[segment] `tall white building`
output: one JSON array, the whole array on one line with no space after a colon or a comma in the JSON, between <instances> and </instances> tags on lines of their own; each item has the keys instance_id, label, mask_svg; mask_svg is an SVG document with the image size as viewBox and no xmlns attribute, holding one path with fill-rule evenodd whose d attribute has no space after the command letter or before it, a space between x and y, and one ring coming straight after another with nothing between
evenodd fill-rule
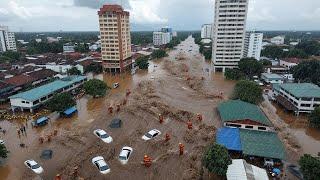
<instances>
[{"instance_id":1,"label":"tall white building","mask_svg":"<svg viewBox=\"0 0 320 180\"><path fill-rule=\"evenodd\" d=\"M105 5L98 11L99 19L100 30L101 44L101 51L104 70L110 72L121 72L127 69L131 69L132 60L131 55L131 37L130 33L129 12L124 10L120 5Z\"/></svg>"},{"instance_id":2,"label":"tall white building","mask_svg":"<svg viewBox=\"0 0 320 180\"><path fill-rule=\"evenodd\" d=\"M16 45L15 36L13 32L9 32L9 30L7 26L0 26L0 52L11 51L17 51Z\"/></svg>"},{"instance_id":3,"label":"tall white building","mask_svg":"<svg viewBox=\"0 0 320 180\"><path fill-rule=\"evenodd\" d=\"M284 44L285 38L284 36L276 36L272 38L271 37L271 41L270 39L271 43L278 45L280 45Z\"/></svg>"},{"instance_id":4,"label":"tall white building","mask_svg":"<svg viewBox=\"0 0 320 180\"><path fill-rule=\"evenodd\" d=\"M262 47L263 33L253 32L255 31L248 31L250 32L246 32L244 48L243 57L250 57L254 58L258 60L260 60L260 58Z\"/></svg>"},{"instance_id":5,"label":"tall white building","mask_svg":"<svg viewBox=\"0 0 320 180\"><path fill-rule=\"evenodd\" d=\"M212 24L204 24L203 26L202 24L201 31L201 38L204 39L211 39L212 37Z\"/></svg>"},{"instance_id":6,"label":"tall white building","mask_svg":"<svg viewBox=\"0 0 320 180\"><path fill-rule=\"evenodd\" d=\"M246 22L247 17L248 5L248 0L215 0L215 15L213 29L213 42L212 49L213 47L212 56L212 65L213 71L222 71L224 72L226 68L238 68L238 63L243 56L244 43Z\"/></svg>"},{"instance_id":7,"label":"tall white building","mask_svg":"<svg viewBox=\"0 0 320 180\"><path fill-rule=\"evenodd\" d=\"M154 46L159 46L164 45L170 43L170 42L172 38L171 33L169 32L153 32L153 42Z\"/></svg>"}]
</instances>

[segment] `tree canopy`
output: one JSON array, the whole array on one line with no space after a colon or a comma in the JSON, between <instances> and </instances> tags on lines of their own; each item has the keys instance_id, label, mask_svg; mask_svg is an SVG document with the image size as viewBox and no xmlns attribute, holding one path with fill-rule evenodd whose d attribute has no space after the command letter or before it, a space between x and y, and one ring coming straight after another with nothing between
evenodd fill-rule
<instances>
[{"instance_id":1,"label":"tree canopy","mask_svg":"<svg viewBox=\"0 0 320 180\"><path fill-rule=\"evenodd\" d=\"M240 100L254 104L259 104L262 100L262 90L255 82L246 80L242 80L236 83L233 94L233 99L240 99Z\"/></svg>"},{"instance_id":2,"label":"tree canopy","mask_svg":"<svg viewBox=\"0 0 320 180\"><path fill-rule=\"evenodd\" d=\"M91 72L92 72L96 74L99 74L103 72L103 68L101 64L97 63L91 63L90 65L85 67L84 71L86 72L84 73Z\"/></svg>"},{"instance_id":3,"label":"tree canopy","mask_svg":"<svg viewBox=\"0 0 320 180\"><path fill-rule=\"evenodd\" d=\"M226 79L231 80L238 80L245 79L245 74L241 71L238 69L226 69L225 74L224 74Z\"/></svg>"},{"instance_id":4,"label":"tree canopy","mask_svg":"<svg viewBox=\"0 0 320 180\"><path fill-rule=\"evenodd\" d=\"M63 43L61 42L56 42L50 43L43 41L45 42L39 42L39 43L33 40L33 41L28 44L27 49L27 54L31 55L34 54L51 53L59 53L63 52Z\"/></svg>"},{"instance_id":5,"label":"tree canopy","mask_svg":"<svg viewBox=\"0 0 320 180\"><path fill-rule=\"evenodd\" d=\"M309 116L309 122L311 126L318 128L320 128L320 107L316 107L318 108L315 108L314 112L313 110L312 112Z\"/></svg>"},{"instance_id":6,"label":"tree canopy","mask_svg":"<svg viewBox=\"0 0 320 180\"><path fill-rule=\"evenodd\" d=\"M304 154L300 159L299 161L300 169L303 175L303 178L306 180L318 180L320 176L320 170L319 172L320 166L320 160L317 158L313 157L309 154Z\"/></svg>"},{"instance_id":7,"label":"tree canopy","mask_svg":"<svg viewBox=\"0 0 320 180\"><path fill-rule=\"evenodd\" d=\"M9 152L4 144L0 144L0 157L3 158L7 158L7 156Z\"/></svg>"},{"instance_id":8,"label":"tree canopy","mask_svg":"<svg viewBox=\"0 0 320 180\"><path fill-rule=\"evenodd\" d=\"M259 76L263 71L263 66L260 62L253 58L245 58L241 59L238 65L241 72L243 72L248 78L252 78L252 77L257 75Z\"/></svg>"},{"instance_id":9,"label":"tree canopy","mask_svg":"<svg viewBox=\"0 0 320 180\"><path fill-rule=\"evenodd\" d=\"M54 111L62 112L71 107L75 105L76 103L71 94L64 92L66 93L62 93L54 95L53 98L47 101L46 106L49 110Z\"/></svg>"},{"instance_id":10,"label":"tree canopy","mask_svg":"<svg viewBox=\"0 0 320 180\"><path fill-rule=\"evenodd\" d=\"M21 56L22 55L18 52L12 51L5 51L7 52L0 53L0 63L9 62L16 61L20 60Z\"/></svg>"},{"instance_id":11,"label":"tree canopy","mask_svg":"<svg viewBox=\"0 0 320 180\"><path fill-rule=\"evenodd\" d=\"M148 69L149 64L148 60L148 56L141 56L143 57L139 57L136 61L137 66L138 64L139 69Z\"/></svg>"},{"instance_id":12,"label":"tree canopy","mask_svg":"<svg viewBox=\"0 0 320 180\"><path fill-rule=\"evenodd\" d=\"M307 55L313 55L317 56L320 55L320 43L316 41L312 40L307 40L309 41L303 41L298 44L295 48L303 50Z\"/></svg>"},{"instance_id":13,"label":"tree canopy","mask_svg":"<svg viewBox=\"0 0 320 180\"><path fill-rule=\"evenodd\" d=\"M211 144L205 152L203 156L202 161L203 165L207 168L209 172L214 173L220 176L225 176L229 165L233 162L232 161L228 153L228 151L225 147L218 144Z\"/></svg>"},{"instance_id":14,"label":"tree canopy","mask_svg":"<svg viewBox=\"0 0 320 180\"><path fill-rule=\"evenodd\" d=\"M75 45L75 50L76 52L85 53L89 52L89 48L87 44L80 44L76 46Z\"/></svg>"},{"instance_id":15,"label":"tree canopy","mask_svg":"<svg viewBox=\"0 0 320 180\"><path fill-rule=\"evenodd\" d=\"M105 95L108 88L105 82L97 79L94 79L90 80L84 83L83 87L84 87L86 93L94 97L100 97Z\"/></svg>"},{"instance_id":16,"label":"tree canopy","mask_svg":"<svg viewBox=\"0 0 320 180\"><path fill-rule=\"evenodd\" d=\"M156 59L168 56L165 50L161 49L159 49L154 51L153 51L151 55L152 58L155 59Z\"/></svg>"},{"instance_id":17,"label":"tree canopy","mask_svg":"<svg viewBox=\"0 0 320 180\"><path fill-rule=\"evenodd\" d=\"M302 62L296 66L291 69L291 70L293 73L293 77L294 77L296 82L310 82L318 85L319 87L320 85L320 61L314 60L310 60L312 61L306 61Z\"/></svg>"},{"instance_id":18,"label":"tree canopy","mask_svg":"<svg viewBox=\"0 0 320 180\"><path fill-rule=\"evenodd\" d=\"M70 69L68 69L67 73L70 75L81 75L81 71L76 68L77 67L73 67Z\"/></svg>"},{"instance_id":19,"label":"tree canopy","mask_svg":"<svg viewBox=\"0 0 320 180\"><path fill-rule=\"evenodd\" d=\"M267 57L275 59L278 59L283 57L283 52L282 48L278 46L273 46L274 45L270 46L266 46L261 52L261 55Z\"/></svg>"}]
</instances>

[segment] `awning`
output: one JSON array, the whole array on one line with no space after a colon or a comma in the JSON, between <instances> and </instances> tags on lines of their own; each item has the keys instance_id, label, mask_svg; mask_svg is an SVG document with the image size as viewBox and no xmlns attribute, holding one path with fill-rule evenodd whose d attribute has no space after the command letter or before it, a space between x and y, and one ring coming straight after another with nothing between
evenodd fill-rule
<instances>
[{"instance_id":1,"label":"awning","mask_svg":"<svg viewBox=\"0 0 320 180\"><path fill-rule=\"evenodd\" d=\"M77 111L77 108L74 106L68 109L63 112L65 115L70 115Z\"/></svg>"},{"instance_id":2,"label":"awning","mask_svg":"<svg viewBox=\"0 0 320 180\"><path fill-rule=\"evenodd\" d=\"M49 119L46 117L42 117L36 120L36 124L41 124L43 122L47 121Z\"/></svg>"},{"instance_id":3,"label":"awning","mask_svg":"<svg viewBox=\"0 0 320 180\"><path fill-rule=\"evenodd\" d=\"M242 151L241 144L240 136L240 132L238 128L224 128L226 127L218 129L217 136L217 143L224 146L229 150Z\"/></svg>"}]
</instances>

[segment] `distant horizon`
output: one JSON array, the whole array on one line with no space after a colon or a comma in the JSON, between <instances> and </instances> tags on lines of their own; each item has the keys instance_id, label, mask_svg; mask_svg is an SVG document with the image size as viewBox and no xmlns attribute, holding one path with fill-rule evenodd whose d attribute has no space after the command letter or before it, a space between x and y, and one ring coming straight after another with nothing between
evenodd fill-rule
<instances>
[{"instance_id":1,"label":"distant horizon","mask_svg":"<svg viewBox=\"0 0 320 180\"><path fill-rule=\"evenodd\" d=\"M99 32L99 30L95 31L94 30L86 31L67 31L62 30L58 31L13 31L11 32L18 33L47 33L68 32ZM320 32L320 30L256 30L254 31L271 32L303 32ZM133 30L129 32L154 32L154 30ZM199 29L195 30L173 30L177 32L182 32L182 31L186 32L190 31L202 31ZM245 30L248 31L253 31L251 30Z\"/></svg>"}]
</instances>

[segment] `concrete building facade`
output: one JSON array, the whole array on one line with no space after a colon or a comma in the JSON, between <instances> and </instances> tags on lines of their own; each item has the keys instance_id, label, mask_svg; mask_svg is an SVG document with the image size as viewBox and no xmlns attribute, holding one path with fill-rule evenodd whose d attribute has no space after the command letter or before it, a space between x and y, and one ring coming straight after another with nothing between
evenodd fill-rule
<instances>
[{"instance_id":1,"label":"concrete building facade","mask_svg":"<svg viewBox=\"0 0 320 180\"><path fill-rule=\"evenodd\" d=\"M201 31L201 38L204 39L211 39L212 37L212 24L204 24L203 26L202 24Z\"/></svg>"},{"instance_id":2,"label":"concrete building facade","mask_svg":"<svg viewBox=\"0 0 320 180\"><path fill-rule=\"evenodd\" d=\"M251 31L247 32L246 33L244 47L243 57L256 58L254 59L260 60L261 53L262 47L263 33L253 32L249 32Z\"/></svg>"},{"instance_id":3,"label":"concrete building facade","mask_svg":"<svg viewBox=\"0 0 320 180\"><path fill-rule=\"evenodd\" d=\"M98 11L99 19L100 30L101 44L101 51L104 70L107 72L121 72L126 69L130 69L132 63L131 52L131 40L130 29L129 16L130 16L128 11L124 11L120 5L105 5Z\"/></svg>"},{"instance_id":4,"label":"concrete building facade","mask_svg":"<svg viewBox=\"0 0 320 180\"><path fill-rule=\"evenodd\" d=\"M276 45L280 45L284 44L285 37L283 36L276 36L270 39L271 43L275 44Z\"/></svg>"},{"instance_id":5,"label":"concrete building facade","mask_svg":"<svg viewBox=\"0 0 320 180\"><path fill-rule=\"evenodd\" d=\"M159 46L164 45L170 43L171 39L171 34L168 32L153 32L153 42L154 46Z\"/></svg>"},{"instance_id":6,"label":"concrete building facade","mask_svg":"<svg viewBox=\"0 0 320 180\"><path fill-rule=\"evenodd\" d=\"M0 26L0 52L11 51L17 51L15 38L15 34L13 32L9 32L9 30L7 26Z\"/></svg>"},{"instance_id":7,"label":"concrete building facade","mask_svg":"<svg viewBox=\"0 0 320 180\"><path fill-rule=\"evenodd\" d=\"M238 63L243 56L244 43L246 23L248 8L248 0L216 0L215 5L215 15L213 29L212 62L212 67L213 71L222 71L224 72L226 68L238 68Z\"/></svg>"}]
</instances>

